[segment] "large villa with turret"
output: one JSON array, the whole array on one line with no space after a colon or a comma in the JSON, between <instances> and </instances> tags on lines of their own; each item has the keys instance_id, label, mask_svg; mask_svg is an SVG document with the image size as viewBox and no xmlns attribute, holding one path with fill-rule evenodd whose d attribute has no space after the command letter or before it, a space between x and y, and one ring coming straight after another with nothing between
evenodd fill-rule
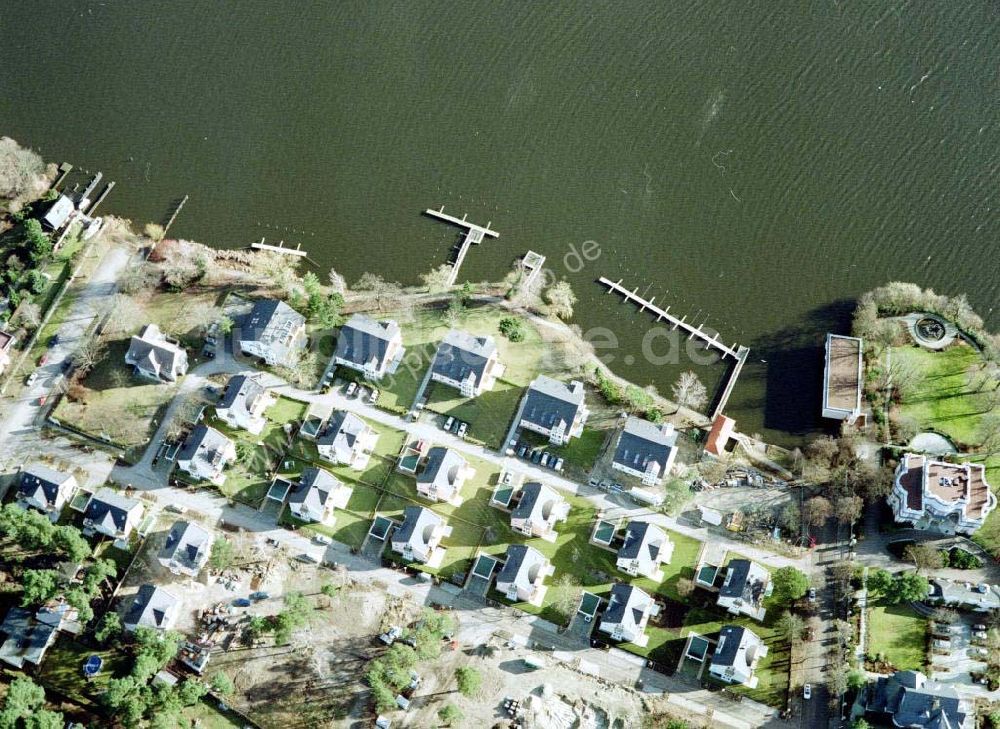
<instances>
[{"instance_id":1,"label":"large villa with turret","mask_svg":"<svg viewBox=\"0 0 1000 729\"><path fill-rule=\"evenodd\" d=\"M896 471L894 484L888 500L897 522L912 522L916 528L948 533L972 534L983 526L988 515L997 506L997 498L986 481L985 468L982 464L973 463L951 464L917 454L905 454Z\"/></svg>"}]
</instances>

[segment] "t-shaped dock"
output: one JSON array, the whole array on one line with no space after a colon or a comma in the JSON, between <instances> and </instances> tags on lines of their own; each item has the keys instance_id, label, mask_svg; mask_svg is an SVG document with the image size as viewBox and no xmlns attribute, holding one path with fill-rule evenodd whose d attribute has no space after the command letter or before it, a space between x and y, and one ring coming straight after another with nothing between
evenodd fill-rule
<instances>
[{"instance_id":1,"label":"t-shaped dock","mask_svg":"<svg viewBox=\"0 0 1000 729\"><path fill-rule=\"evenodd\" d=\"M447 285L454 286L459 271L469 247L473 244L480 244L486 236L498 238L499 233L489 228L491 221L484 227L467 221L467 214L460 219L444 213L444 205L439 210L428 209L423 212L427 215L466 229L466 233L458 248L455 259L451 264L452 267Z\"/></svg>"}]
</instances>

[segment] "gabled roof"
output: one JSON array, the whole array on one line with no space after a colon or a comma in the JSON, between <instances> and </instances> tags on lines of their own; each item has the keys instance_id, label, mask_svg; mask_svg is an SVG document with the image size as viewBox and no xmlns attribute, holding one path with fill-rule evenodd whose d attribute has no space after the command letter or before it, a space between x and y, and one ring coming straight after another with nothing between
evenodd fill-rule
<instances>
[{"instance_id":1,"label":"gabled roof","mask_svg":"<svg viewBox=\"0 0 1000 729\"><path fill-rule=\"evenodd\" d=\"M232 443L226 436L219 431L203 424L199 424L188 437L177 457L177 461L190 461L197 462L209 470L217 470Z\"/></svg>"},{"instance_id":2,"label":"gabled roof","mask_svg":"<svg viewBox=\"0 0 1000 729\"><path fill-rule=\"evenodd\" d=\"M43 217L43 221L54 230L61 228L75 211L75 207L71 199L64 194L60 194L47 211Z\"/></svg>"},{"instance_id":3,"label":"gabled roof","mask_svg":"<svg viewBox=\"0 0 1000 729\"><path fill-rule=\"evenodd\" d=\"M426 547L429 543L435 529L444 523L444 519L431 510L420 506L410 506L405 508L403 522L397 531L393 534L392 541L396 543L404 543L419 547Z\"/></svg>"},{"instance_id":4,"label":"gabled roof","mask_svg":"<svg viewBox=\"0 0 1000 729\"><path fill-rule=\"evenodd\" d=\"M763 643L759 637L750 630L741 626L727 625L720 630L720 640L711 660L712 667L721 668L731 668L735 677L739 677L742 682L748 679L752 672L751 667Z\"/></svg>"},{"instance_id":5,"label":"gabled roof","mask_svg":"<svg viewBox=\"0 0 1000 729\"><path fill-rule=\"evenodd\" d=\"M298 483L293 486L288 498L288 503L305 506L308 510L322 511L325 507L330 495L344 485L326 470L311 466L303 469Z\"/></svg>"},{"instance_id":6,"label":"gabled roof","mask_svg":"<svg viewBox=\"0 0 1000 729\"><path fill-rule=\"evenodd\" d=\"M164 546L159 555L160 560L172 560L179 563L185 568L192 571L200 568L200 561L210 548L212 541L212 535L205 529L197 524L179 519L171 528Z\"/></svg>"},{"instance_id":7,"label":"gabled roof","mask_svg":"<svg viewBox=\"0 0 1000 729\"><path fill-rule=\"evenodd\" d=\"M60 488L68 484L74 488L76 484L75 477L50 468L40 463L32 463L24 468L20 473L18 485L18 491L28 497L50 506L54 505L57 500Z\"/></svg>"},{"instance_id":8,"label":"gabled roof","mask_svg":"<svg viewBox=\"0 0 1000 729\"><path fill-rule=\"evenodd\" d=\"M249 414L256 405L257 401L267 393L267 389L262 383L260 374L239 374L231 377L227 384L222 397L217 407L222 409L239 408Z\"/></svg>"},{"instance_id":9,"label":"gabled roof","mask_svg":"<svg viewBox=\"0 0 1000 729\"><path fill-rule=\"evenodd\" d=\"M169 372L172 378L176 371L183 368L187 360L187 354L181 347L167 340L156 324L148 324L141 330L139 335L132 336L126 358L127 363L158 375L162 372Z\"/></svg>"},{"instance_id":10,"label":"gabled roof","mask_svg":"<svg viewBox=\"0 0 1000 729\"><path fill-rule=\"evenodd\" d=\"M170 627L171 621L171 612L179 606L180 601L176 596L164 589L147 583L140 587L124 619L126 625L133 625L141 627L160 628Z\"/></svg>"},{"instance_id":11,"label":"gabled roof","mask_svg":"<svg viewBox=\"0 0 1000 729\"><path fill-rule=\"evenodd\" d=\"M568 428L574 421L584 402L584 390L582 384L578 382L567 384L540 374L530 385L525 396L521 418L545 429L552 429L561 424Z\"/></svg>"},{"instance_id":12,"label":"gabled roof","mask_svg":"<svg viewBox=\"0 0 1000 729\"><path fill-rule=\"evenodd\" d=\"M602 617L602 621L610 624L621 625L630 636L640 633L640 625L647 611L653 603L652 598L641 589L625 583L617 583L612 586L609 598L609 604Z\"/></svg>"},{"instance_id":13,"label":"gabled roof","mask_svg":"<svg viewBox=\"0 0 1000 729\"><path fill-rule=\"evenodd\" d=\"M627 420L614 454L613 461L621 465L642 472L646 472L652 462L659 466L657 473L664 474L671 458L671 452L676 448L677 434L669 424L661 426L631 415Z\"/></svg>"},{"instance_id":14,"label":"gabled roof","mask_svg":"<svg viewBox=\"0 0 1000 729\"><path fill-rule=\"evenodd\" d=\"M136 511L142 509L141 501L126 497L108 488L100 488L94 494L88 504L85 517L94 523L114 531L124 531L130 515Z\"/></svg>"},{"instance_id":15,"label":"gabled roof","mask_svg":"<svg viewBox=\"0 0 1000 729\"><path fill-rule=\"evenodd\" d=\"M363 314L353 314L341 328L336 344L335 357L362 367L374 361L376 367L380 368L384 365L391 342L401 338L400 328L394 320L378 321Z\"/></svg>"},{"instance_id":16,"label":"gabled roof","mask_svg":"<svg viewBox=\"0 0 1000 729\"><path fill-rule=\"evenodd\" d=\"M655 561L659 556L662 547L667 539L666 534L658 527L648 522L635 520L627 525L623 544L616 555L620 559L639 559L643 561Z\"/></svg>"},{"instance_id":17,"label":"gabled roof","mask_svg":"<svg viewBox=\"0 0 1000 729\"><path fill-rule=\"evenodd\" d=\"M332 447L334 454L338 460L349 462L352 458L359 439L368 429L367 423L355 414L342 411L337 411L329 420L326 428L316 439L317 445Z\"/></svg>"},{"instance_id":18,"label":"gabled roof","mask_svg":"<svg viewBox=\"0 0 1000 729\"><path fill-rule=\"evenodd\" d=\"M512 512L512 519L548 520L555 506L564 501L561 495L552 488L538 482L529 482L522 487L520 500Z\"/></svg>"},{"instance_id":19,"label":"gabled roof","mask_svg":"<svg viewBox=\"0 0 1000 729\"><path fill-rule=\"evenodd\" d=\"M432 484L438 488L455 488L461 471L467 467L467 461L456 451L440 446L429 449L425 468L416 478L418 484Z\"/></svg>"},{"instance_id":20,"label":"gabled roof","mask_svg":"<svg viewBox=\"0 0 1000 729\"><path fill-rule=\"evenodd\" d=\"M541 571L548 565L548 561L539 551L525 545L515 544L509 546L506 555L506 560L497 578L497 583L511 583L522 589L530 589Z\"/></svg>"},{"instance_id":21,"label":"gabled roof","mask_svg":"<svg viewBox=\"0 0 1000 729\"><path fill-rule=\"evenodd\" d=\"M959 729L971 725L969 707L953 687L928 680L924 674L916 671L899 671L890 676L878 678L866 709L874 712L890 714L896 726L932 729Z\"/></svg>"},{"instance_id":22,"label":"gabled roof","mask_svg":"<svg viewBox=\"0 0 1000 729\"><path fill-rule=\"evenodd\" d=\"M432 366L432 373L460 382L472 377L477 387L482 382L491 359L496 354L496 345L492 336L476 336L463 331L451 329L439 345Z\"/></svg>"},{"instance_id":23,"label":"gabled roof","mask_svg":"<svg viewBox=\"0 0 1000 729\"><path fill-rule=\"evenodd\" d=\"M254 341L268 345L283 344L292 331L297 329L305 324L305 318L282 301L271 299L265 299L256 301L253 307L242 323L240 337L241 341Z\"/></svg>"},{"instance_id":24,"label":"gabled roof","mask_svg":"<svg viewBox=\"0 0 1000 729\"><path fill-rule=\"evenodd\" d=\"M57 626L36 620L30 611L20 607L11 607L0 627L0 632L5 636L0 648L0 660L17 667L23 667L25 661L38 665L54 638Z\"/></svg>"},{"instance_id":25,"label":"gabled roof","mask_svg":"<svg viewBox=\"0 0 1000 729\"><path fill-rule=\"evenodd\" d=\"M730 560L726 569L731 570L731 574L727 571L727 577L726 581L719 591L721 597L737 599L741 598L748 603L758 605L762 601L767 584L770 578L768 571L758 564L747 559L740 558Z\"/></svg>"}]
</instances>

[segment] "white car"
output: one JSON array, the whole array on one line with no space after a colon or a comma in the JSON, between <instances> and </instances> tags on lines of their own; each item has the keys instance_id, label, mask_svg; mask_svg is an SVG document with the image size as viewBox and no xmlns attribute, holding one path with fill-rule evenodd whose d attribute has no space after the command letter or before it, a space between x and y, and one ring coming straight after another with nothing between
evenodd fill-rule
<instances>
[{"instance_id":1,"label":"white car","mask_svg":"<svg viewBox=\"0 0 1000 729\"><path fill-rule=\"evenodd\" d=\"M450 431L454 422L454 416L449 416L446 420L444 424L443 429L447 431Z\"/></svg>"},{"instance_id":2,"label":"white car","mask_svg":"<svg viewBox=\"0 0 1000 729\"><path fill-rule=\"evenodd\" d=\"M803 698L808 701L811 697L811 684L807 683L803 685Z\"/></svg>"},{"instance_id":3,"label":"white car","mask_svg":"<svg viewBox=\"0 0 1000 729\"><path fill-rule=\"evenodd\" d=\"M369 397L369 403L373 405L376 404L379 398L380 394L379 390L373 388Z\"/></svg>"},{"instance_id":4,"label":"white car","mask_svg":"<svg viewBox=\"0 0 1000 729\"><path fill-rule=\"evenodd\" d=\"M350 397L354 394L358 387L357 383L352 381L348 385L345 392L346 396Z\"/></svg>"},{"instance_id":5,"label":"white car","mask_svg":"<svg viewBox=\"0 0 1000 729\"><path fill-rule=\"evenodd\" d=\"M809 602L816 602L817 596L816 588L809 588L808 594L808 598Z\"/></svg>"},{"instance_id":6,"label":"white car","mask_svg":"<svg viewBox=\"0 0 1000 729\"><path fill-rule=\"evenodd\" d=\"M332 544L332 539L325 535L316 533L313 537L312 541L317 544L324 545L328 545Z\"/></svg>"},{"instance_id":7,"label":"white car","mask_svg":"<svg viewBox=\"0 0 1000 729\"><path fill-rule=\"evenodd\" d=\"M460 437L464 437L467 431L468 423L462 422L458 429L457 434Z\"/></svg>"}]
</instances>

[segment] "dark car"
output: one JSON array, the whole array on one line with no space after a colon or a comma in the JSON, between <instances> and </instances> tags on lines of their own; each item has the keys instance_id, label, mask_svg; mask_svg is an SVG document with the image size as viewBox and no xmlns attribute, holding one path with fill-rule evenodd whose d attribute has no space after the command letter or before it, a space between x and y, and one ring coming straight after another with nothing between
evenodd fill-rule
<instances>
[{"instance_id":1,"label":"dark car","mask_svg":"<svg viewBox=\"0 0 1000 729\"><path fill-rule=\"evenodd\" d=\"M59 341L59 337L58 333L52 335L49 339L48 344L49 347L55 346Z\"/></svg>"},{"instance_id":2,"label":"dark car","mask_svg":"<svg viewBox=\"0 0 1000 729\"><path fill-rule=\"evenodd\" d=\"M246 598L237 598L232 601L233 605L237 607L249 607L252 603L250 599Z\"/></svg>"}]
</instances>

